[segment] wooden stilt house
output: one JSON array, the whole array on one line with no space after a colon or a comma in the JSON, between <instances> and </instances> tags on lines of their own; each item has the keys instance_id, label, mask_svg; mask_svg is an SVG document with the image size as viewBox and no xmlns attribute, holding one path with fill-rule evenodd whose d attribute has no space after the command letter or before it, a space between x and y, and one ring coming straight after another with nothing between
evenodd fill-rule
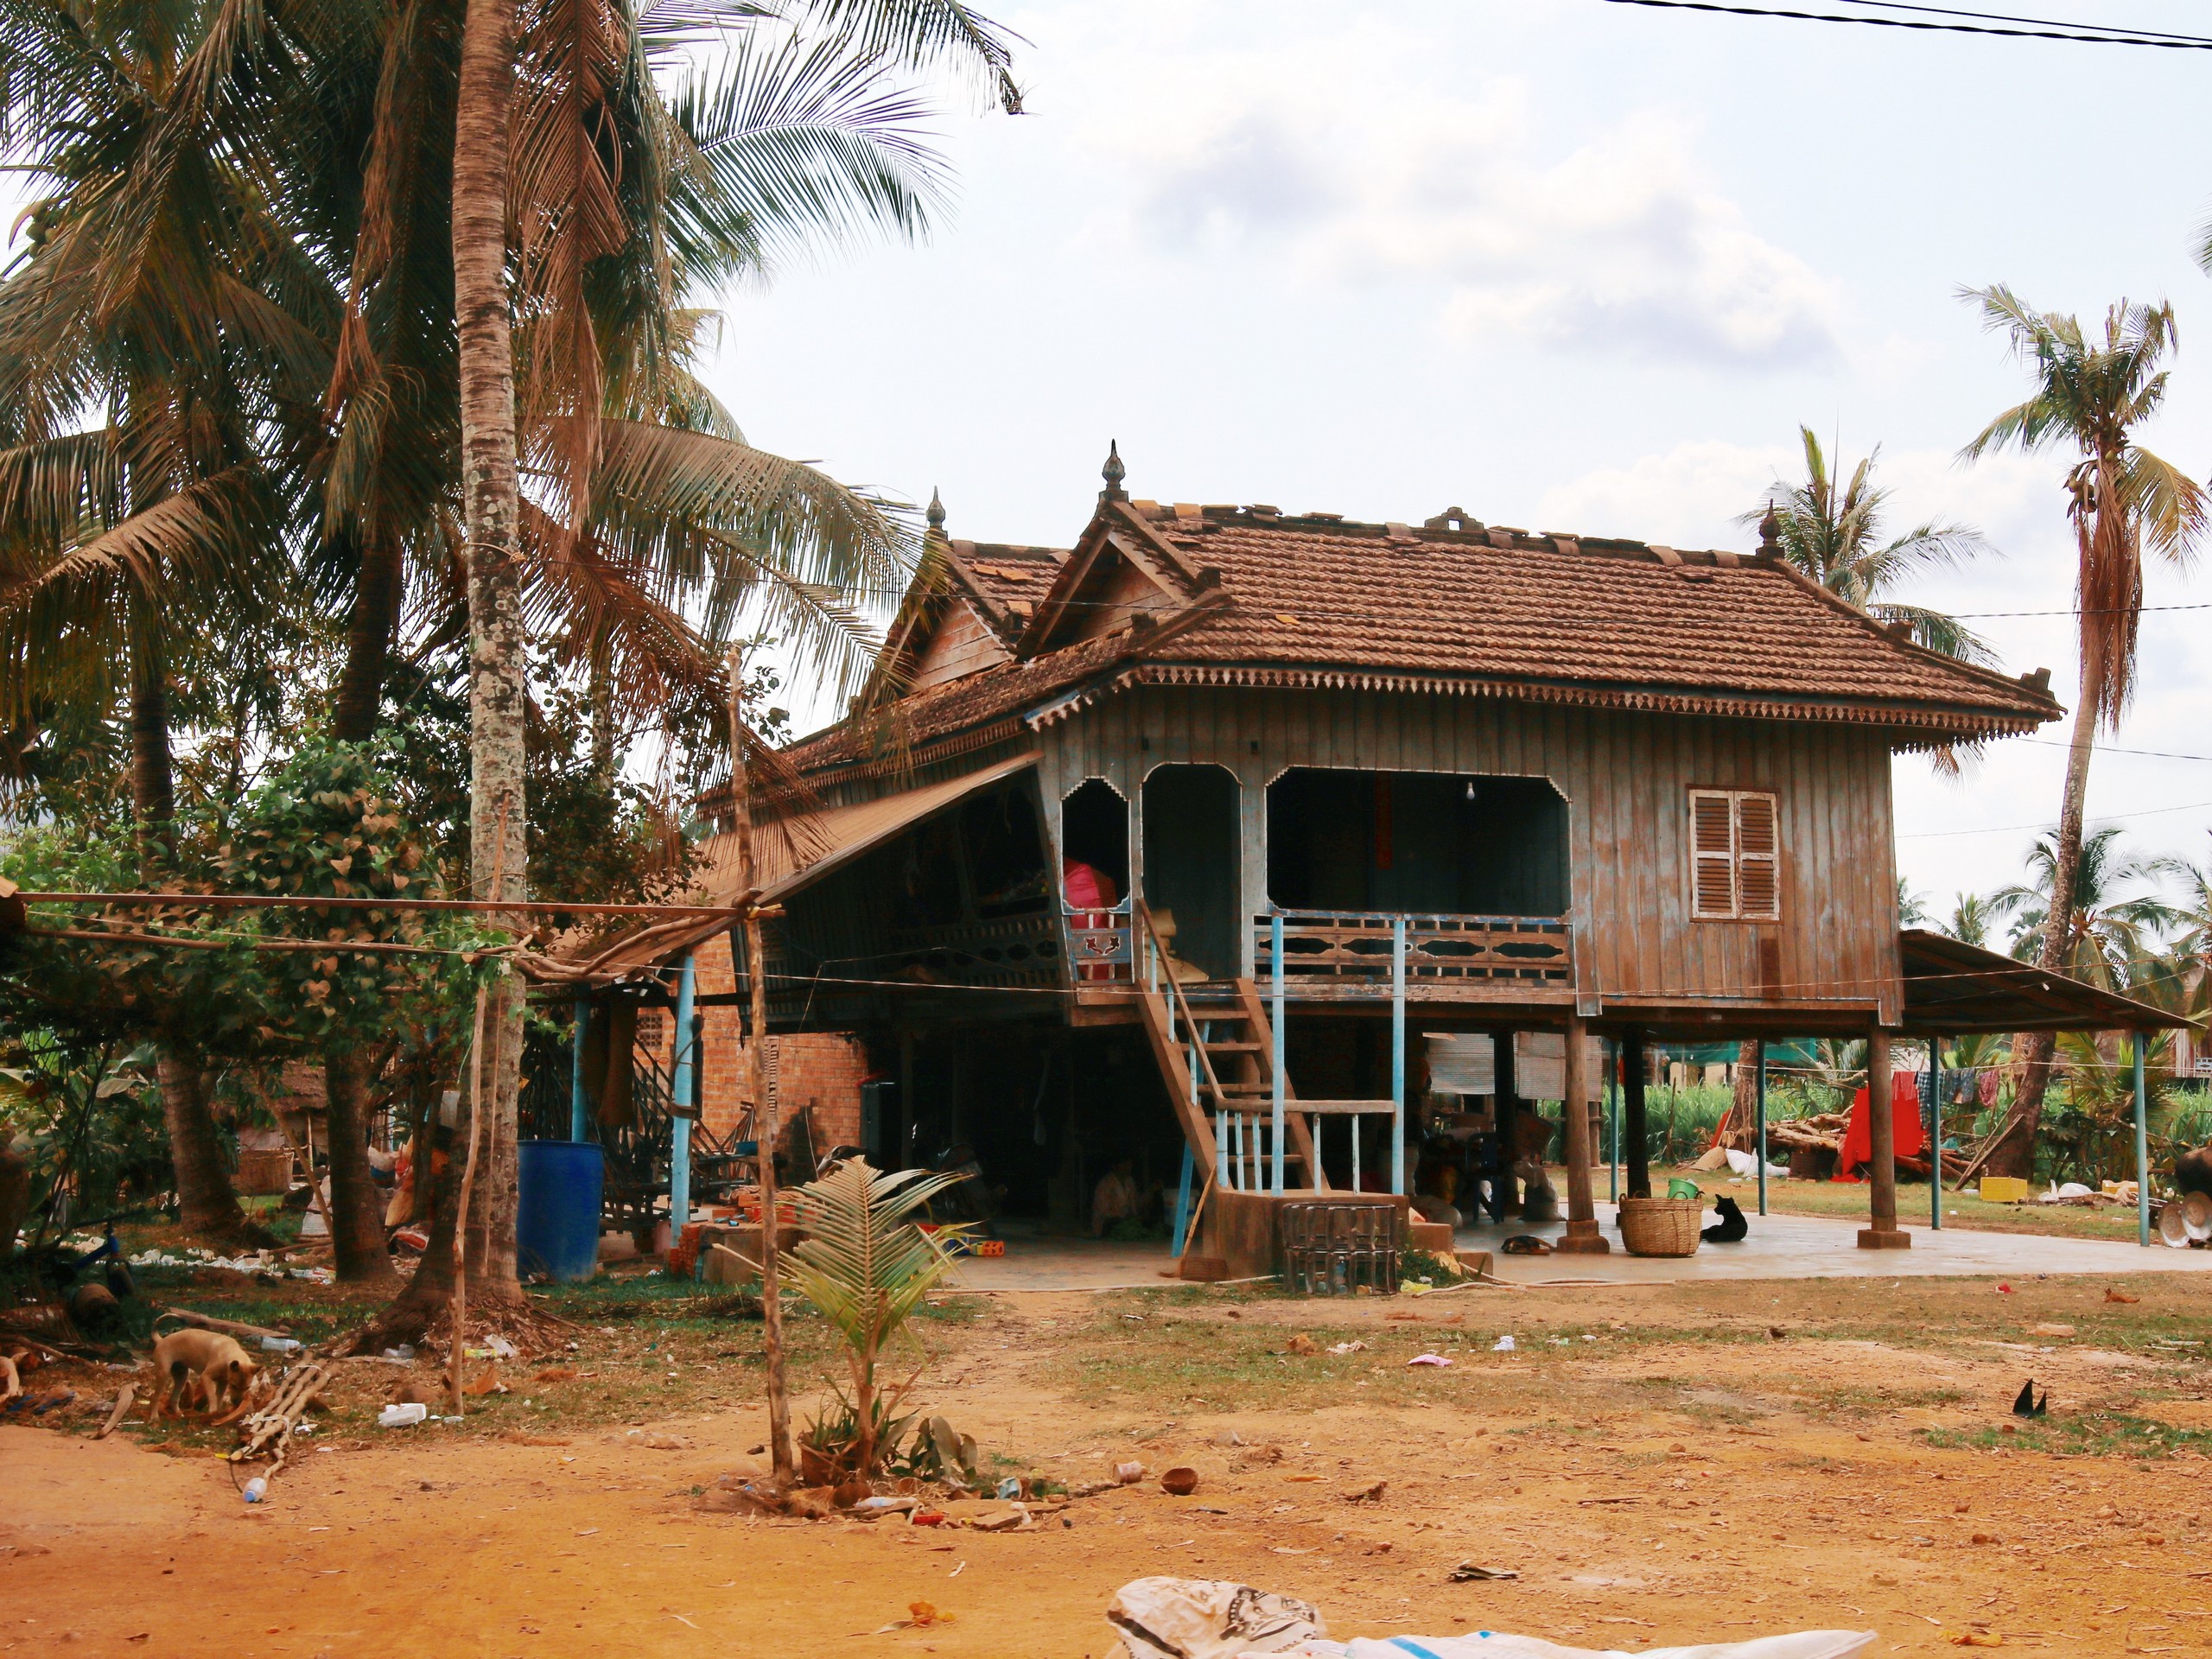
<instances>
[{"instance_id":1,"label":"wooden stilt house","mask_svg":"<svg viewBox=\"0 0 2212 1659\"><path fill-rule=\"evenodd\" d=\"M1773 544L1715 551L1489 525L1455 508L1422 522L1357 524L1332 513L1132 499L1116 455L1090 518L1065 550L950 539L932 504L933 579L912 593L891 635L885 671L902 694L787 751L823 801L793 854L766 836L772 922L765 954L772 1031L850 1033L879 1074L851 1137L892 1166L968 1145L1008 1205L1077 1223L1098 1173L1124 1159L1165 1181L1179 1159L1233 1201L1209 1207L1210 1227L1302 1191L1408 1192L1434 1146L1487 1136L1491 1203L1554 1132L1569 1168L1567 1249L1605 1249L1591 1206L1592 1121L1580 1109L1540 1118L1529 1103L1592 1100L1604 1058L1656 1041L1821 1035L1872 1037L1879 1065L1905 1013L1892 852L1891 757L2030 731L2061 715L2044 671L2016 678L1926 652L1797 575ZM693 951L709 1033L734 1026L744 970L722 941L659 938L639 961ZM1643 1067L1625 1064L1633 1190ZM1869 1243L1897 1231L1878 1190Z\"/></svg>"}]
</instances>

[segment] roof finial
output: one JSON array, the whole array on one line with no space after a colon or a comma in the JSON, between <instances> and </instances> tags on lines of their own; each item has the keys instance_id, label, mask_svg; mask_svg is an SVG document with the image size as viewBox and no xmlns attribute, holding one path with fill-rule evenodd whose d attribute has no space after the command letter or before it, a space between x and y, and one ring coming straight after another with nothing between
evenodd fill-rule
<instances>
[{"instance_id":1,"label":"roof finial","mask_svg":"<svg viewBox=\"0 0 2212 1659\"><path fill-rule=\"evenodd\" d=\"M1128 498L1127 493L1122 486L1127 470L1118 454L1118 440L1109 440L1109 454L1102 470L1102 476L1107 487L1101 492L1100 501L1126 501Z\"/></svg>"},{"instance_id":2,"label":"roof finial","mask_svg":"<svg viewBox=\"0 0 2212 1659\"><path fill-rule=\"evenodd\" d=\"M1780 559L1784 555L1780 542L1781 524L1774 505L1770 501L1758 527L1761 540L1758 552L1760 556Z\"/></svg>"},{"instance_id":3,"label":"roof finial","mask_svg":"<svg viewBox=\"0 0 2212 1659\"><path fill-rule=\"evenodd\" d=\"M938 487L933 485L931 499L926 511L925 517L928 528L927 536L940 540L944 539L944 526L947 516Z\"/></svg>"}]
</instances>

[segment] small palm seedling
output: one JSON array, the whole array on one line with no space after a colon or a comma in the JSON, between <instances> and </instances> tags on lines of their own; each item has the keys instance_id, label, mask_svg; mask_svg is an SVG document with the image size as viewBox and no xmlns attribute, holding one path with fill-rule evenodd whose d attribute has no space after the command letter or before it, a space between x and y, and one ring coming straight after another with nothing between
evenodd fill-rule
<instances>
[{"instance_id":1,"label":"small palm seedling","mask_svg":"<svg viewBox=\"0 0 2212 1659\"><path fill-rule=\"evenodd\" d=\"M925 1232L910 1219L929 1200L963 1177L914 1171L880 1172L855 1158L794 1194L800 1224L809 1236L794 1249L790 1272L793 1285L836 1326L846 1344L850 1393L836 1389L839 1409L819 1417L805 1437L807 1445L827 1465L830 1479L869 1478L894 1452L909 1421L895 1415L928 1361L925 1352L912 1374L886 1388L878 1376L886 1351L925 1295L945 1278L953 1265L943 1242L957 1229Z\"/></svg>"}]
</instances>

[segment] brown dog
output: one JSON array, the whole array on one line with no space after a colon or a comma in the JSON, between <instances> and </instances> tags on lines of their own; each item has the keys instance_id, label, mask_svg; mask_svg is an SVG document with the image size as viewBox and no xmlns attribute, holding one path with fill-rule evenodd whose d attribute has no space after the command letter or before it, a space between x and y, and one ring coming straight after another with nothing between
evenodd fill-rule
<instances>
[{"instance_id":1,"label":"brown dog","mask_svg":"<svg viewBox=\"0 0 2212 1659\"><path fill-rule=\"evenodd\" d=\"M155 1416L183 1415L188 1408L203 1409L212 1415L220 1412L227 1402L243 1407L259 1369L233 1337L190 1327L173 1332L156 1340L154 1356L157 1373Z\"/></svg>"}]
</instances>

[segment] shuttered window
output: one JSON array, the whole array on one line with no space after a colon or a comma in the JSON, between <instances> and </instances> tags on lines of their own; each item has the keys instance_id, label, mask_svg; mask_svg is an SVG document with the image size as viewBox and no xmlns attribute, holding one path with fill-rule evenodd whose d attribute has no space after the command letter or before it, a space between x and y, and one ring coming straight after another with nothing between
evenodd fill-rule
<instances>
[{"instance_id":1,"label":"shuttered window","mask_svg":"<svg viewBox=\"0 0 2212 1659\"><path fill-rule=\"evenodd\" d=\"M1696 919L1772 921L1779 917L1778 828L1776 797L1771 792L1723 790L1690 791L1692 914Z\"/></svg>"}]
</instances>

